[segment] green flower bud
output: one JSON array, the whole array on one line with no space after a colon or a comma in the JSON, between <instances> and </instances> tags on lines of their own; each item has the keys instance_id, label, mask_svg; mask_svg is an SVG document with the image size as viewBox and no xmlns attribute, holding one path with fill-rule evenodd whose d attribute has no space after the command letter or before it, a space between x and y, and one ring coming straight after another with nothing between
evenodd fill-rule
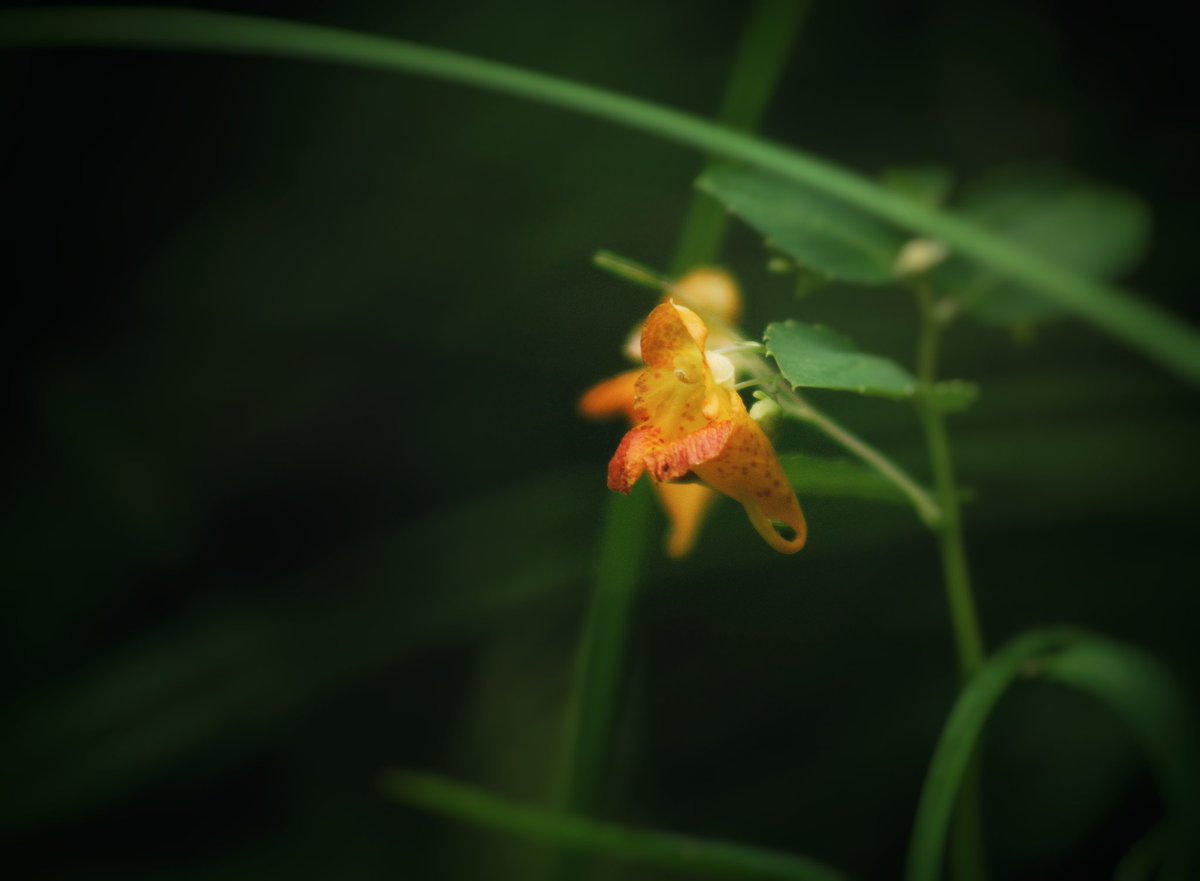
<instances>
[{"instance_id":1,"label":"green flower bud","mask_svg":"<svg viewBox=\"0 0 1200 881\"><path fill-rule=\"evenodd\" d=\"M754 396L756 400L749 410L749 415L763 430L769 436L774 435L782 416L782 410L776 402L762 392L756 392Z\"/></svg>"}]
</instances>

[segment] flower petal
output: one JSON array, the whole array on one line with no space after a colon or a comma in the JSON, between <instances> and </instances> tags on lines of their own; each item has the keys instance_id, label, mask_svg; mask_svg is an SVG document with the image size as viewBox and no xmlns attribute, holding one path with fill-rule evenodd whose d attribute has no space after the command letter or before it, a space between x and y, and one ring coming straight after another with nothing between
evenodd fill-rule
<instances>
[{"instance_id":1,"label":"flower petal","mask_svg":"<svg viewBox=\"0 0 1200 881\"><path fill-rule=\"evenodd\" d=\"M688 556L694 546L704 519L708 511L720 495L700 482L688 483L667 483L656 485L657 494L670 522L670 528L667 540L667 555L675 560Z\"/></svg>"},{"instance_id":2,"label":"flower petal","mask_svg":"<svg viewBox=\"0 0 1200 881\"><path fill-rule=\"evenodd\" d=\"M759 426L749 416L739 396L729 393L733 403L733 430L720 454L694 469L696 475L714 488L742 503L753 526L772 548L782 553L795 553L805 545L807 534L806 522L798 501L769 440ZM792 530L793 536L786 539L776 528L774 523L781 523Z\"/></svg>"},{"instance_id":3,"label":"flower petal","mask_svg":"<svg viewBox=\"0 0 1200 881\"><path fill-rule=\"evenodd\" d=\"M737 284L727 272L714 268L700 268L690 272L673 284L672 293L682 302L702 315L713 318L726 325L736 325L739 319L741 310L741 297Z\"/></svg>"},{"instance_id":4,"label":"flower petal","mask_svg":"<svg viewBox=\"0 0 1200 881\"><path fill-rule=\"evenodd\" d=\"M651 311L643 327L641 337L641 350L642 358L648 366L673 368L676 360L685 359L702 365L704 348L708 332L704 323L692 310L676 305L668 300Z\"/></svg>"},{"instance_id":5,"label":"flower petal","mask_svg":"<svg viewBox=\"0 0 1200 881\"><path fill-rule=\"evenodd\" d=\"M581 414L587 417L601 419L623 414L632 422L634 418L635 384L643 370L635 369L604 380L591 388L581 397L578 407Z\"/></svg>"},{"instance_id":6,"label":"flower petal","mask_svg":"<svg viewBox=\"0 0 1200 881\"><path fill-rule=\"evenodd\" d=\"M648 471L657 483L683 477L690 471L720 454L734 430L734 421L720 420L708 424L697 430L671 440L666 439L661 428L651 423L642 424L632 429L626 434L609 464L608 473L608 487L615 491L628 494L641 474Z\"/></svg>"},{"instance_id":7,"label":"flower petal","mask_svg":"<svg viewBox=\"0 0 1200 881\"><path fill-rule=\"evenodd\" d=\"M665 441L703 429L711 420L728 417L724 391L716 386L702 345L708 334L702 321L690 310L668 302L654 308L644 326L642 336L642 355L648 366L636 381L635 421L655 424L662 430Z\"/></svg>"}]
</instances>

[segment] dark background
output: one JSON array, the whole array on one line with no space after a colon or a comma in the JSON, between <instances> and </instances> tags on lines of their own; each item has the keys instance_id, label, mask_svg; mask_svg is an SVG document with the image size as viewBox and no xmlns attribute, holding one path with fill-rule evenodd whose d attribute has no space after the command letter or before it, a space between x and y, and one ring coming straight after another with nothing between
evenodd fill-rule
<instances>
[{"instance_id":1,"label":"dark background","mask_svg":"<svg viewBox=\"0 0 1200 881\"><path fill-rule=\"evenodd\" d=\"M576 421L578 392L622 366L618 347L651 300L589 265L599 247L667 268L701 156L598 121L441 83L308 63L119 51L43 51L0 54L0 187L4 208L5 499L0 543L5 694L0 759L0 828L19 878L262 878L529 877L539 851L387 804L375 790L380 769L398 765L436 771L522 799L544 799L604 499L604 467L622 429ZM898 875L926 762L955 691L953 653L934 544L906 508L804 497L812 537L799 558L776 558L726 503L687 563L655 562L636 613L633 682L604 814L626 822L801 851L867 878ZM965 180L1007 163L1050 160L1143 195L1155 214L1154 248L1128 286L1195 321L1196 100L1184 76L1188 28L1151 7L1105 13L1090 4L894 4L816 3L763 128L767 135L871 174L900 163L946 163ZM1145 359L1069 320L1020 341L999 330L961 324L945 345L945 373L982 383L981 403L950 425L962 479L975 493L965 515L980 612L991 647L1032 626L1074 622L1151 649L1200 695L1194 541L1200 420L1194 391ZM403 7L388 3L242 4L239 9L394 35L596 84L707 115L716 110L745 10L741 4L515 2ZM1047 685L1024 687L1005 699L989 733L985 783L989 845L999 878L1101 877L1159 815L1153 782L1122 726L1089 700ZM835 289L797 305L748 230L734 229L723 258L747 286L749 331L788 315L831 323L870 350L910 360L916 318L899 292ZM927 473L915 418L896 404L826 395L819 402L922 476ZM819 438L788 428L780 447L832 452Z\"/></svg>"}]
</instances>

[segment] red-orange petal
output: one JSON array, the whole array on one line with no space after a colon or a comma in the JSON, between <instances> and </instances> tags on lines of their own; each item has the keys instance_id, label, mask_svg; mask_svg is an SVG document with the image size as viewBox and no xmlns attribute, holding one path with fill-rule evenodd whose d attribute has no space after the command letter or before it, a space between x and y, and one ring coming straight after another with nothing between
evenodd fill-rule
<instances>
[{"instance_id":1,"label":"red-orange petal","mask_svg":"<svg viewBox=\"0 0 1200 881\"><path fill-rule=\"evenodd\" d=\"M608 473L608 485L611 490L627 494L641 475L648 470L656 483L683 477L690 471L719 455L724 448L735 427L732 420L713 421L699 430L671 440L664 438L662 430L654 424L646 423L635 427L626 434L609 464Z\"/></svg>"}]
</instances>

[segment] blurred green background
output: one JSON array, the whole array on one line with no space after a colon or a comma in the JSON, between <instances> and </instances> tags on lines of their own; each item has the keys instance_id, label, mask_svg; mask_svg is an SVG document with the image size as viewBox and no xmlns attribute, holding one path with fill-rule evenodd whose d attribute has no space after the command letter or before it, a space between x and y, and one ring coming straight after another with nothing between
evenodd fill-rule
<instances>
[{"instance_id":1,"label":"blurred green background","mask_svg":"<svg viewBox=\"0 0 1200 881\"><path fill-rule=\"evenodd\" d=\"M622 427L578 422L574 400L591 383L623 367L619 347L652 298L590 266L600 247L667 269L702 156L604 123L441 83L289 61L112 51L49 51L0 54L0 190L4 195L5 384L9 421L1 561L5 694L0 732L0 826L17 878L531 878L541 851L385 803L375 781L391 765L428 769L533 802L545 798L606 493L603 472ZM928 758L957 687L935 544L905 507L802 496L812 535L801 556L776 558L731 503L722 505L687 563L656 559L636 609L632 680L603 815L626 822L804 852L867 878L898 874ZM897 164L945 163L964 181L1011 163L1051 161L1142 194L1155 214L1154 247L1129 284L1194 322L1195 103L1182 78L1186 41L1181 22L1100 12L1088 4L815 3L762 130L869 174ZM1074 622L1152 649L1200 696L1194 540L1200 418L1194 389L1081 325L1065 320L1025 338L963 322L947 339L943 372L982 384L980 404L950 423L962 481L974 494L965 516L981 617L991 647L1033 625ZM431 5L265 3L235 7L426 42L614 89L710 116L717 108L746 9L741 4L516 2ZM1159 816L1159 801L1146 768L1119 722L1085 698L1045 684L1005 697L986 743L987 839L998 878L1102 877ZM748 331L789 315L834 325L867 349L910 362L916 323L908 296L838 287L797 303L789 281L770 274L757 236L737 227L723 254L746 288ZM917 420L900 404L825 394L818 403L919 474L927 474ZM779 447L832 453L811 431L788 427Z\"/></svg>"}]
</instances>

